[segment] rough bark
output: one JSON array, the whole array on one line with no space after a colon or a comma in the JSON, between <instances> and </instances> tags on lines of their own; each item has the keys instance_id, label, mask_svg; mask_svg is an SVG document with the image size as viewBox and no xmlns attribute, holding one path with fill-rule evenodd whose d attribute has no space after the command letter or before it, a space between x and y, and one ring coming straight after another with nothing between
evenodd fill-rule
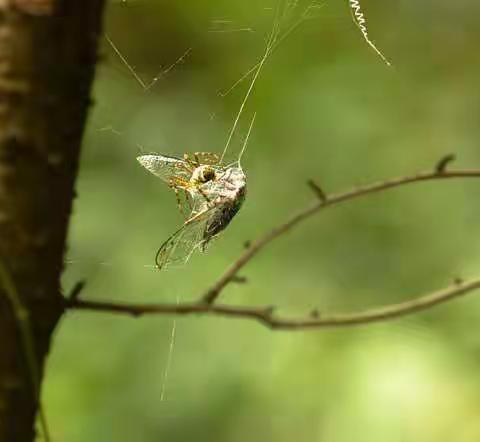
<instances>
[{"instance_id":1,"label":"rough bark","mask_svg":"<svg viewBox=\"0 0 480 442\"><path fill-rule=\"evenodd\" d=\"M71 210L82 134L90 101L89 95L96 59L96 48L100 28L103 0L0 0L0 257L12 278L23 304L28 309L33 335L40 380L53 331L63 311L60 283L68 222ZM18 324L4 288L0 284L0 442L21 442L34 440L34 425L37 403L20 338Z\"/></svg>"}]
</instances>

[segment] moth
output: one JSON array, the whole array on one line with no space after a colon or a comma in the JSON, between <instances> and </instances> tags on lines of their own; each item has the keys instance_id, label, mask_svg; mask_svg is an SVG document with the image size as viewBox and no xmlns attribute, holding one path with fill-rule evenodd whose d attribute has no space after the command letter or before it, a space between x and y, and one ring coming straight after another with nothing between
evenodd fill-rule
<instances>
[{"instance_id":1,"label":"moth","mask_svg":"<svg viewBox=\"0 0 480 442\"><path fill-rule=\"evenodd\" d=\"M138 156L137 160L143 167L166 183L175 193L180 211L184 214L185 218L183 225L168 238L159 248L155 258L156 266L160 269L173 264L185 264L196 249L204 251L211 240L226 228L242 206L246 193L246 176L238 161L230 165L221 165L217 154L206 152L197 152L192 155L185 154L182 158L160 154L147 154Z\"/></svg>"}]
</instances>

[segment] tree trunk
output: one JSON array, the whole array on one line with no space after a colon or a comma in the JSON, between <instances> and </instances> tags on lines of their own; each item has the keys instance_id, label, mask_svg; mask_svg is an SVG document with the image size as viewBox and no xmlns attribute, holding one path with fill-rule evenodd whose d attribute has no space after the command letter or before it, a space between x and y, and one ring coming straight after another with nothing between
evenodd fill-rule
<instances>
[{"instance_id":1,"label":"tree trunk","mask_svg":"<svg viewBox=\"0 0 480 442\"><path fill-rule=\"evenodd\" d=\"M0 0L0 259L23 305L27 309L32 332L39 380L41 380L53 330L63 312L63 305L60 284L68 222L71 210L82 134L90 101L89 95L96 61L96 48L100 29L103 0ZM17 319L5 282L0 281L0 442L17 442L32 441L35 435L34 424L38 405Z\"/></svg>"}]
</instances>

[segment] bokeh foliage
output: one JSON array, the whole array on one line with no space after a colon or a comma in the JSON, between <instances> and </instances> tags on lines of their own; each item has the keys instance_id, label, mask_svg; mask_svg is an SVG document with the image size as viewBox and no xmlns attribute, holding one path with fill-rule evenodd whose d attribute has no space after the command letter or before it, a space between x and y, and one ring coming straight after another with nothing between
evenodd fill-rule
<instances>
[{"instance_id":1,"label":"bokeh foliage","mask_svg":"<svg viewBox=\"0 0 480 442\"><path fill-rule=\"evenodd\" d=\"M256 238L313 198L304 182L313 177L328 191L340 191L362 183L430 168L445 153L456 152L458 167L480 167L480 103L478 43L480 5L472 0L425 2L407 0L378 2L362 0L372 38L395 66L389 70L371 51L352 22L346 1L328 1L286 39L269 59L233 143L231 155L239 151L249 118L255 110L258 116L244 161L250 185L245 207L207 255L196 256L183 268L160 273L151 268L156 247L182 222L171 190L141 169L134 159L139 150L169 153L222 149L248 83L243 83L223 99L217 92L230 86L260 57L271 25L274 1L216 1L174 2L151 0L111 2L106 19L106 32L146 82L165 69L191 47L191 53L145 93L105 43L94 92L96 102L85 139L64 284L66 290L82 277L88 281L85 297L149 302L187 300L197 297L241 251L245 240ZM69 313L59 328L49 362L43 400L55 440L72 442L95 441L203 441L450 442L480 441L480 338L475 330L480 318L480 299L475 295L412 317L370 327L299 333L271 332L251 322L211 318L177 318L175 344L161 402L173 317L133 319L90 313ZM316 306L321 311L349 311L395 302L447 285L455 277L480 275L478 183L470 180L424 184L376 195L325 211L261 253L243 272L249 283L228 288L223 295L226 301L253 304L276 304L285 312L302 313ZM286 23L293 23L308 3L300 1Z\"/></svg>"}]
</instances>

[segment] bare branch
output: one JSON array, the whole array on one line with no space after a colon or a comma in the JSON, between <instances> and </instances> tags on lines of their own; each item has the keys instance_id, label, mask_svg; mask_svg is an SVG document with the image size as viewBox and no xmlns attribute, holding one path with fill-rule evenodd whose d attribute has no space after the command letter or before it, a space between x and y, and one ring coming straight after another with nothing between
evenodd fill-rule
<instances>
[{"instance_id":1,"label":"bare branch","mask_svg":"<svg viewBox=\"0 0 480 442\"><path fill-rule=\"evenodd\" d=\"M274 330L301 330L352 326L370 324L416 313L449 301L480 288L480 278L464 282L455 281L453 285L436 292L430 293L413 300L387 306L349 314L320 315L318 311L314 310L304 317L294 318L281 317L274 314L274 307L270 306L252 307L202 303L158 304L129 304L112 302L77 300L65 300L65 307L68 309L128 315L136 317L144 315L158 314L163 315L210 315L253 319Z\"/></svg>"},{"instance_id":2,"label":"bare branch","mask_svg":"<svg viewBox=\"0 0 480 442\"><path fill-rule=\"evenodd\" d=\"M355 313L324 315L315 308L302 317L296 318L282 317L275 314L275 306L240 306L221 304L215 302L223 289L230 283L242 281L238 273L258 252L275 239L288 232L297 225L315 214L321 209L367 195L414 183L444 179L465 178L480 178L480 169L447 171L444 166L453 159L449 156L439 161L434 171L427 171L412 175L378 182L353 189L343 193L333 194L326 198L321 198L323 191L315 202L266 234L248 245L246 249L240 256L206 292L197 302L169 304L126 304L104 301L89 301L70 296L65 302L65 308L124 314L136 316L151 314L173 314L178 315L203 314L253 319L272 329L293 330L315 329L329 327L342 327L382 321L418 312L448 301L480 288L480 279L465 281L457 278L451 286L406 302ZM317 193L320 188L312 182Z\"/></svg>"},{"instance_id":3,"label":"bare branch","mask_svg":"<svg viewBox=\"0 0 480 442\"><path fill-rule=\"evenodd\" d=\"M384 191L409 184L417 183L436 180L460 178L480 178L480 169L464 170L456 170L437 172L438 167L433 171L426 171L410 176L401 177L378 182L353 189L347 192L329 195L328 200L318 200L266 234L250 244L241 255L207 291L203 296L203 301L207 303L211 303L215 302L221 292L237 273L262 249L271 242L280 236L285 234L300 223L312 216L321 210L334 205L374 193L378 193Z\"/></svg>"}]
</instances>

